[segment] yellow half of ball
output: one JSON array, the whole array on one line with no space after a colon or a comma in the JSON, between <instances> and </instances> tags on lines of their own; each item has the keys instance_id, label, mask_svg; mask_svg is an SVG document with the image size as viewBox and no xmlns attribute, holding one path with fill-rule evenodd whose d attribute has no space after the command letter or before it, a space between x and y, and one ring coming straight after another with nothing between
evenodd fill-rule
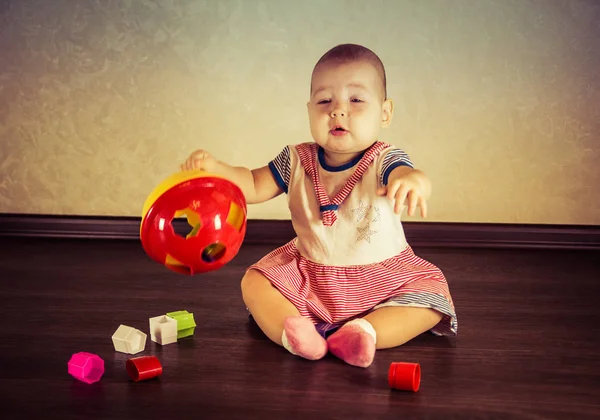
<instances>
[{"instance_id":1,"label":"yellow half of ball","mask_svg":"<svg viewBox=\"0 0 600 420\"><path fill-rule=\"evenodd\" d=\"M175 186L184 182L203 177L209 177L224 178L224 177L214 174L199 170L194 170L190 171L184 171L175 173L163 180L148 196L143 206L142 215L142 223L150 208L159 197L167 191Z\"/></svg>"}]
</instances>

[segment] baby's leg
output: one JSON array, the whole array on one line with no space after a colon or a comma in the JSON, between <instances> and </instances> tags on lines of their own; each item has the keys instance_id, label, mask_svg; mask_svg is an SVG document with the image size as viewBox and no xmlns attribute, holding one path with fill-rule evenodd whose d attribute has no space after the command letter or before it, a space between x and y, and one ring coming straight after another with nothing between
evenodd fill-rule
<instances>
[{"instance_id":1,"label":"baby's leg","mask_svg":"<svg viewBox=\"0 0 600 420\"><path fill-rule=\"evenodd\" d=\"M432 328L442 319L442 314L432 309L411 307L383 307L370 313L363 318L353 320L344 325L327 339L329 351L339 358L352 365L360 367L367 367L372 363L376 349L395 347L405 343L411 339Z\"/></svg>"},{"instance_id":2,"label":"baby's leg","mask_svg":"<svg viewBox=\"0 0 600 420\"><path fill-rule=\"evenodd\" d=\"M370 313L364 317L373 326L377 333L377 349L385 349L399 346L407 342L425 332L429 331L441 321L443 317L441 313L433 309L425 308L402 306L389 306L380 308Z\"/></svg>"},{"instance_id":3,"label":"baby's leg","mask_svg":"<svg viewBox=\"0 0 600 420\"><path fill-rule=\"evenodd\" d=\"M257 324L267 337L277 344L283 346L292 353L307 359L314 360L322 358L327 352L327 344L324 338L318 333L310 319L300 316L299 312L295 306L276 289L264 275L255 270L249 270L242 280L241 285L243 299L245 303Z\"/></svg>"}]
</instances>

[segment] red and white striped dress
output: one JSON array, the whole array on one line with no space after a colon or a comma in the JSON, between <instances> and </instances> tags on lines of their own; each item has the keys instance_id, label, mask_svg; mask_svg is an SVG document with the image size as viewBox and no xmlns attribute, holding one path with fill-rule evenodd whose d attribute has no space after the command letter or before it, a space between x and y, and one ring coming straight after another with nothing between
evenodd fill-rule
<instances>
[{"instance_id":1,"label":"red and white striped dress","mask_svg":"<svg viewBox=\"0 0 600 420\"><path fill-rule=\"evenodd\" d=\"M294 304L302 315L311 319L324 336L349 320L384 306L405 306L433 308L445 316L431 331L436 335L456 335L457 323L454 307L445 277L437 267L415 255L406 240L399 215L393 213L393 202L376 194L377 189L386 183L391 170L401 165L413 166L408 157L402 150L381 142L377 142L358 157L344 166L332 167L327 165L321 148L313 142L287 147L268 165L277 181L287 194L292 221L297 237L285 245L271 252L249 268L260 271L289 300Z\"/></svg>"}]
</instances>

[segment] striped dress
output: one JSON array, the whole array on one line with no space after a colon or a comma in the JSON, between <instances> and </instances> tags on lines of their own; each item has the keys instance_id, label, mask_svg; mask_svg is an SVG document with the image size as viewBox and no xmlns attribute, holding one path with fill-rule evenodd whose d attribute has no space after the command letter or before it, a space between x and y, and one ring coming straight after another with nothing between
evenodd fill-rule
<instances>
[{"instance_id":1,"label":"striped dress","mask_svg":"<svg viewBox=\"0 0 600 420\"><path fill-rule=\"evenodd\" d=\"M431 308L443 313L443 319L430 331L437 335L454 335L457 331L457 319L446 279L436 266L415 255L406 240L399 215L394 213L392 201L376 194L377 189L386 184L392 169L402 165L413 167L405 152L382 142L377 142L355 159L342 166L333 167L326 164L323 150L313 142L287 147L268 164L277 182L286 193L292 221L297 237L285 245L271 252L249 268L260 271L299 310L300 314L311 319L321 333L326 336L348 321L385 306L405 306Z\"/></svg>"}]
</instances>

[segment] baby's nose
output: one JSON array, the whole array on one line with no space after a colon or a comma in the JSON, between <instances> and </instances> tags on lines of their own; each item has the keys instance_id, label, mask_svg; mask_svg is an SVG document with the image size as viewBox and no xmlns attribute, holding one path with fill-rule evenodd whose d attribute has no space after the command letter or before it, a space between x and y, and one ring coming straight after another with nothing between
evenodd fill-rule
<instances>
[{"instance_id":1,"label":"baby's nose","mask_svg":"<svg viewBox=\"0 0 600 420\"><path fill-rule=\"evenodd\" d=\"M330 114L331 118L335 118L342 117L346 116L346 112L342 109L339 107L337 107L333 109Z\"/></svg>"}]
</instances>

